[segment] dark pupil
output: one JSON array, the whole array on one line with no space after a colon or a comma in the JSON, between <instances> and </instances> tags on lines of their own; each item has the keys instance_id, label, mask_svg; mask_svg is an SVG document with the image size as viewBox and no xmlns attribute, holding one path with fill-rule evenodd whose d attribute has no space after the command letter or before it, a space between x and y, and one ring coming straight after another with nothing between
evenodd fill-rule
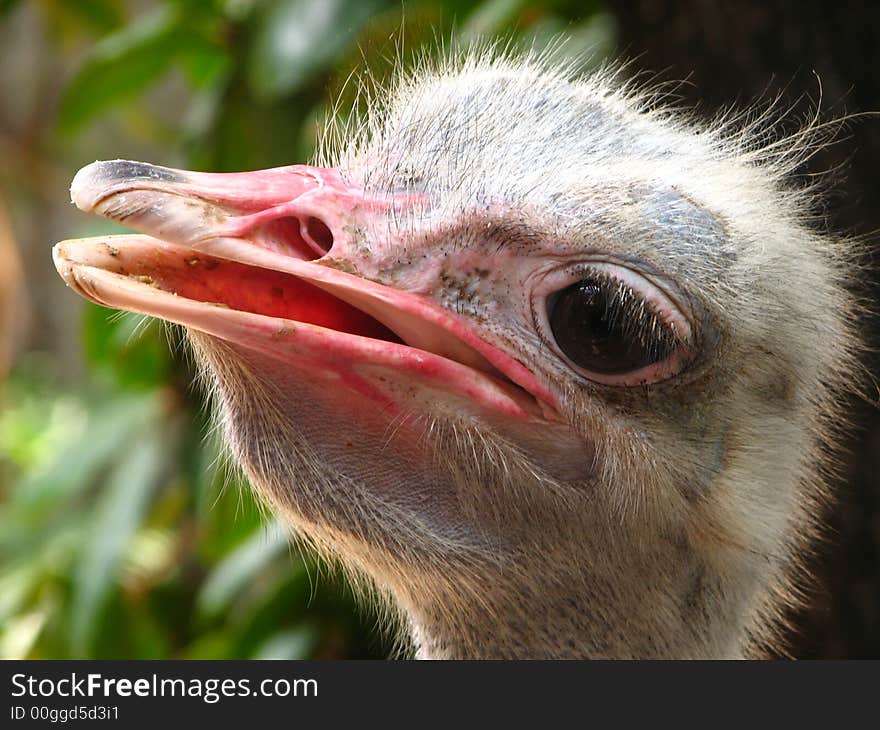
<instances>
[{"instance_id":1,"label":"dark pupil","mask_svg":"<svg viewBox=\"0 0 880 730\"><path fill-rule=\"evenodd\" d=\"M626 312L612 306L608 286L594 281L585 280L571 286L559 293L550 312L550 323L557 344L569 359L586 370L601 374L619 374L636 370L660 359L659 353L646 346L631 323L626 327Z\"/></svg>"}]
</instances>

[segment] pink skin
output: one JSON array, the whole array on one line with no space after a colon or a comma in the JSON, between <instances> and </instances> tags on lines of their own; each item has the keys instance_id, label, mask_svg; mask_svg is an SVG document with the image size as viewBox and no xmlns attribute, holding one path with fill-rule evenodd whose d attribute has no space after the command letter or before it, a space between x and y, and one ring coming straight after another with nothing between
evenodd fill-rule
<instances>
[{"instance_id":1,"label":"pink skin","mask_svg":"<svg viewBox=\"0 0 880 730\"><path fill-rule=\"evenodd\" d=\"M366 199L360 190L347 187L335 170L298 166L231 174L195 173L120 161L89 165L78 173L71 187L72 200L83 210L100 213L151 235L120 235L60 242L53 250L56 266L69 286L98 304L163 318L296 365L318 380L331 380L394 411L406 407L401 395L412 385L424 393L441 392L459 405L517 420L557 421L556 398L523 364L483 339L472 323L423 296L385 286L339 269L357 270L353 230L366 230L393 205L402 211L415 202L407 195L388 200Z\"/></svg>"}]
</instances>

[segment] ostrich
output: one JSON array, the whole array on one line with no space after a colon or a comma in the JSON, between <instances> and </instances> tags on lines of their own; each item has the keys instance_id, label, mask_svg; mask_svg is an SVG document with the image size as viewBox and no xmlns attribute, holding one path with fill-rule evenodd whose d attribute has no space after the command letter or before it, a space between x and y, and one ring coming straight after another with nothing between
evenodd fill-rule
<instances>
[{"instance_id":1,"label":"ostrich","mask_svg":"<svg viewBox=\"0 0 880 730\"><path fill-rule=\"evenodd\" d=\"M230 174L192 172L121 160L92 163L75 175L72 202L140 233L60 242L54 249L55 266L71 289L100 304L183 324L214 395L227 447L272 511L391 600L421 658L730 658L751 656L776 638L781 619L803 589L802 561L821 512L843 394L852 380L855 343L847 281L853 246L810 227L813 192L785 181L817 143L816 126L781 140L765 119L722 118L700 125L604 71L583 76L543 58L472 52L401 77L373 100L364 121L330 134L317 163Z\"/></svg>"}]
</instances>

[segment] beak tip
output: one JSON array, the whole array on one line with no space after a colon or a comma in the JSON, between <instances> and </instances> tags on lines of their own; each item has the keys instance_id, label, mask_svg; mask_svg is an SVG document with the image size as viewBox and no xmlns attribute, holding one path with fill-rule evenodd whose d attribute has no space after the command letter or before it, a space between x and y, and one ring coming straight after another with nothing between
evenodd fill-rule
<instances>
[{"instance_id":1,"label":"beak tip","mask_svg":"<svg viewBox=\"0 0 880 730\"><path fill-rule=\"evenodd\" d=\"M71 202L81 210L87 212L92 210L97 199L97 194L100 188L96 183L103 177L102 171L108 163L96 161L80 169L76 174L71 182L70 191Z\"/></svg>"},{"instance_id":2,"label":"beak tip","mask_svg":"<svg viewBox=\"0 0 880 730\"><path fill-rule=\"evenodd\" d=\"M99 201L122 186L131 185L165 185L185 182L186 178L179 171L168 168L135 161L116 159L117 160L96 161L80 169L73 178L70 188L71 201L83 212L92 212Z\"/></svg>"},{"instance_id":3,"label":"beak tip","mask_svg":"<svg viewBox=\"0 0 880 730\"><path fill-rule=\"evenodd\" d=\"M52 249L52 257L55 268L67 285L70 286L72 264L69 257L69 253L66 244L65 240L54 245Z\"/></svg>"}]
</instances>

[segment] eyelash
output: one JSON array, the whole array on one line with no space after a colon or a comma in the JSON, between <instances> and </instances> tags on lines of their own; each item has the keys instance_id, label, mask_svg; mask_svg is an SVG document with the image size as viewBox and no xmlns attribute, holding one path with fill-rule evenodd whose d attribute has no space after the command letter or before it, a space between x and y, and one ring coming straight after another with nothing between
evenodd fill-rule
<instances>
[{"instance_id":1,"label":"eyelash","mask_svg":"<svg viewBox=\"0 0 880 730\"><path fill-rule=\"evenodd\" d=\"M544 339L577 371L591 380L606 384L627 385L664 380L680 372L696 352L693 331L685 307L652 277L617 263L593 262L549 274L535 294L533 310L538 312L535 320ZM607 330L618 332L620 340L634 343L645 352L648 364L630 371L614 374L597 371L573 361L566 347L558 341L552 320L560 297L579 284L594 288L601 296L600 319L607 324Z\"/></svg>"},{"instance_id":2,"label":"eyelash","mask_svg":"<svg viewBox=\"0 0 880 730\"><path fill-rule=\"evenodd\" d=\"M607 316L612 325L620 325L625 336L636 339L656 357L665 357L684 343L678 335L674 322L666 321L651 302L638 294L629 286L616 277L603 271L592 270L582 278L600 283L608 298Z\"/></svg>"}]
</instances>

